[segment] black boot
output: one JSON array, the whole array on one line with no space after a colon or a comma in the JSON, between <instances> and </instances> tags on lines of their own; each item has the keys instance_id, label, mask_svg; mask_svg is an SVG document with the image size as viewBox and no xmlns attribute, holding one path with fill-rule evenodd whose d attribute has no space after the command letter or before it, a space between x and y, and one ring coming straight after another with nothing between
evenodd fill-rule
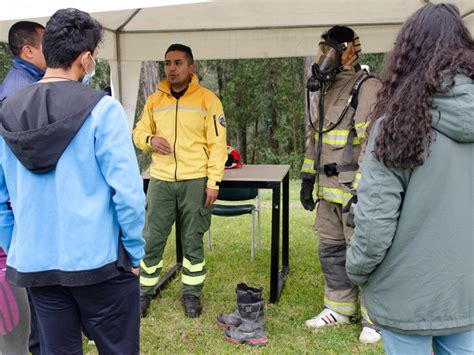
<instances>
[{"instance_id":1,"label":"black boot","mask_svg":"<svg viewBox=\"0 0 474 355\"><path fill-rule=\"evenodd\" d=\"M148 295L141 295L140 298L140 312L142 318L146 317L152 297Z\"/></svg>"},{"instance_id":2,"label":"black boot","mask_svg":"<svg viewBox=\"0 0 474 355\"><path fill-rule=\"evenodd\" d=\"M241 323L238 327L232 326L224 330L224 335L229 342L236 343L245 343L254 346L264 346L269 342L265 332L264 309L265 302L263 300L258 302L250 304L238 304L238 311L241 318Z\"/></svg>"},{"instance_id":3,"label":"black boot","mask_svg":"<svg viewBox=\"0 0 474 355\"><path fill-rule=\"evenodd\" d=\"M254 303L262 300L263 288L255 288L247 286L244 282L237 285L237 286L235 291L237 295L237 304L245 304ZM218 315L217 320L217 325L227 328L231 326L239 326L241 323L241 318L238 309L232 313Z\"/></svg>"},{"instance_id":4,"label":"black boot","mask_svg":"<svg viewBox=\"0 0 474 355\"><path fill-rule=\"evenodd\" d=\"M185 315L191 318L195 318L200 316L202 313L202 308L199 297L192 295L188 294L184 294L183 297L183 301L184 311Z\"/></svg>"}]
</instances>

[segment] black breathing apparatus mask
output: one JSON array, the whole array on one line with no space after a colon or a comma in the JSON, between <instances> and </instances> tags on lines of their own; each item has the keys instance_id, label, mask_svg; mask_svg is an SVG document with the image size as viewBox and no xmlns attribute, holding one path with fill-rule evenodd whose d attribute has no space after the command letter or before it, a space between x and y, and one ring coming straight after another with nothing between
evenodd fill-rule
<instances>
[{"instance_id":1,"label":"black breathing apparatus mask","mask_svg":"<svg viewBox=\"0 0 474 355\"><path fill-rule=\"evenodd\" d=\"M348 42L339 43L336 41L329 38L324 41L320 42L318 46L318 51L316 55L316 61L312 66L312 76L307 81L306 87L309 92L317 92L321 87L323 83L327 88L327 84L333 81L338 73L342 71L341 66L341 60L343 52L348 48Z\"/></svg>"}]
</instances>

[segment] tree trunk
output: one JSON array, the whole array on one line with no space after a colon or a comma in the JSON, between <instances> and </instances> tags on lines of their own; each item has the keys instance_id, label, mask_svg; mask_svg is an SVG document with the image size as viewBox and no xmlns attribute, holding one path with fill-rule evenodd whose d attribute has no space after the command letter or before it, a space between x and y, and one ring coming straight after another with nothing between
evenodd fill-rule
<instances>
[{"instance_id":1,"label":"tree trunk","mask_svg":"<svg viewBox=\"0 0 474 355\"><path fill-rule=\"evenodd\" d=\"M276 84L276 80L278 73L276 66L277 62L273 60L269 62L270 68L268 79L268 92L271 98L269 101L270 102L270 106L269 110L271 118L271 124L269 128L269 147L274 151L275 155L278 155L279 143L277 139L275 139L275 135L278 129L278 111L276 107L276 101L278 96Z\"/></svg>"},{"instance_id":2,"label":"tree trunk","mask_svg":"<svg viewBox=\"0 0 474 355\"><path fill-rule=\"evenodd\" d=\"M142 61L141 76L141 83L143 94L145 100L152 94L156 91L157 84L159 83L160 79L158 63L154 61Z\"/></svg>"}]
</instances>

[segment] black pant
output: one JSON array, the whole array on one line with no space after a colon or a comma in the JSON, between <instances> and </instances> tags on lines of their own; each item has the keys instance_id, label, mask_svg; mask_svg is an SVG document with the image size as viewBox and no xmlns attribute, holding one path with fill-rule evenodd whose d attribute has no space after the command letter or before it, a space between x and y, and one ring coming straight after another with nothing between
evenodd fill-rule
<instances>
[{"instance_id":1,"label":"black pant","mask_svg":"<svg viewBox=\"0 0 474 355\"><path fill-rule=\"evenodd\" d=\"M83 354L81 328L84 328L94 341L100 354L139 354L139 328L140 322L139 299L139 278L128 271L117 277L94 285L77 287L52 286L28 288L36 310L37 316L42 355L63 354Z\"/></svg>"}]
</instances>

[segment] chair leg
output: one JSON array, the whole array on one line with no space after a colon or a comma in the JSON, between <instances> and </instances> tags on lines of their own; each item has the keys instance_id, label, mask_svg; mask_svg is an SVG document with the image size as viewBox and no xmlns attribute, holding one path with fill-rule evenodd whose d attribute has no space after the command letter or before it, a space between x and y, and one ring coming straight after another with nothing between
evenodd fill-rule
<instances>
[{"instance_id":1,"label":"chair leg","mask_svg":"<svg viewBox=\"0 0 474 355\"><path fill-rule=\"evenodd\" d=\"M251 250L251 257L253 260L254 256L255 238L255 212L253 209L252 214L252 233Z\"/></svg>"},{"instance_id":2,"label":"chair leg","mask_svg":"<svg viewBox=\"0 0 474 355\"><path fill-rule=\"evenodd\" d=\"M211 234L210 227L208 230L208 245L210 250L212 250L212 245Z\"/></svg>"}]
</instances>

